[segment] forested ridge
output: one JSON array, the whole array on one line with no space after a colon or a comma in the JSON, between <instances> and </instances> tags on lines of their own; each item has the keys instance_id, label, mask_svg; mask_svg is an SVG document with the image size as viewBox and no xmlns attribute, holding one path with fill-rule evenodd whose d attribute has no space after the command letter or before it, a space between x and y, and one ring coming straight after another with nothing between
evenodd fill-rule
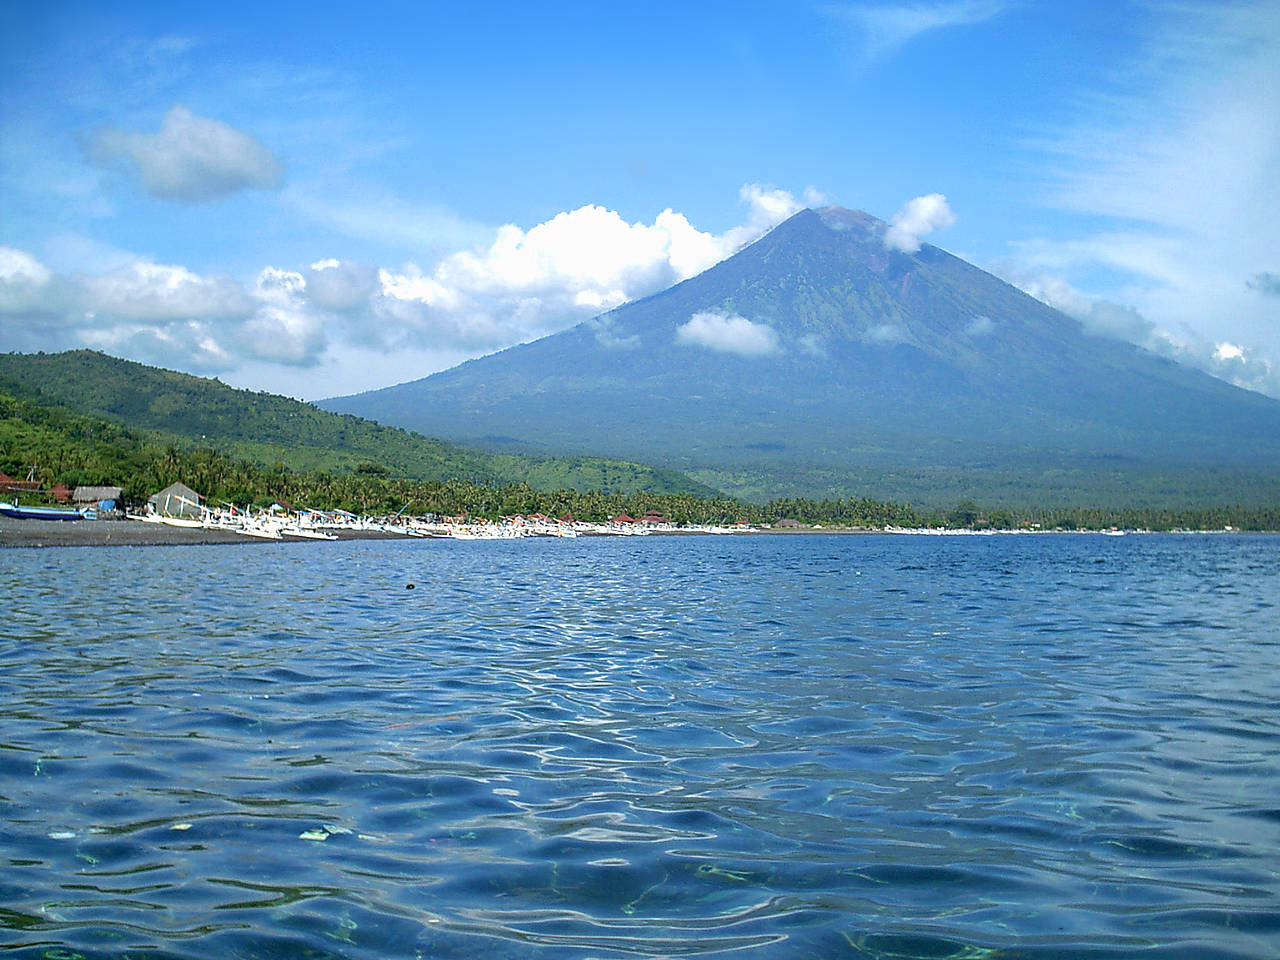
<instances>
[{"instance_id":1,"label":"forested ridge","mask_svg":"<svg viewBox=\"0 0 1280 960\"><path fill-rule=\"evenodd\" d=\"M540 456L485 453L345 414L330 413L308 403L269 393L236 389L218 381L122 360L87 349L53 354L0 354L0 388L44 406L55 406L157 438L163 437L182 449L212 448L232 458L267 467L279 463L291 471L309 473L362 471L427 481L453 481L484 486L525 482L538 489L683 492L706 496L717 492L674 470L591 456Z\"/></svg>"}]
</instances>

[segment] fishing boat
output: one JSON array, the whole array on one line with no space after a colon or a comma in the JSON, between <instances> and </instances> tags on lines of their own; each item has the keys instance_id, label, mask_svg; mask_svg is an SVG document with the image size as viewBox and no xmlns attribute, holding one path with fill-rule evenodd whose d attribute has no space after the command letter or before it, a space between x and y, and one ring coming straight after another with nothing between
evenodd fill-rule
<instances>
[{"instance_id":1,"label":"fishing boat","mask_svg":"<svg viewBox=\"0 0 1280 960\"><path fill-rule=\"evenodd\" d=\"M71 509L35 506L22 506L16 503L0 502L0 515L18 519L59 520L72 521L85 519L86 515L83 509Z\"/></svg>"}]
</instances>

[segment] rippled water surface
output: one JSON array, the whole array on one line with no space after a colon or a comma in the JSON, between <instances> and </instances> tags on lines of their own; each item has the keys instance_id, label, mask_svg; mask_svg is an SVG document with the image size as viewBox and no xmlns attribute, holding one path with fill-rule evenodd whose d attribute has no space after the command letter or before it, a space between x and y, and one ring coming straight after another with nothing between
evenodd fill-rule
<instances>
[{"instance_id":1,"label":"rippled water surface","mask_svg":"<svg viewBox=\"0 0 1280 960\"><path fill-rule=\"evenodd\" d=\"M770 957L1276 957L1280 944L1280 538L1236 536L849 537L597 538L515 542L368 542L0 551L6 594L0 640L0 947L14 957L475 958Z\"/></svg>"}]
</instances>

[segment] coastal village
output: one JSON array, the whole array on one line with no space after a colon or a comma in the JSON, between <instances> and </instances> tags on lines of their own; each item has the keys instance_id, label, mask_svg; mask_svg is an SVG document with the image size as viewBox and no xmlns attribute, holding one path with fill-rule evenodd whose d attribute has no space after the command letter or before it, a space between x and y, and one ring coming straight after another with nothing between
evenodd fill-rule
<instances>
[{"instance_id":1,"label":"coastal village","mask_svg":"<svg viewBox=\"0 0 1280 960\"><path fill-rule=\"evenodd\" d=\"M746 522L730 526L675 524L654 509L637 518L623 513L604 522L583 522L568 514L556 518L539 514L504 516L495 521L467 516L416 516L407 514L408 504L397 514L377 516L360 515L343 510L322 510L275 502L265 508L242 507L226 502L210 505L205 497L179 480L152 495L140 510L128 509L121 500L122 488L114 486L41 487L33 469L26 480L17 480L0 471L0 516L27 521L96 521L106 523L129 521L187 530L219 531L262 540L304 539L319 540L377 537L480 539L509 539L523 537L636 536L658 533L692 533L725 534L752 529ZM51 501L54 505L20 505L19 497L25 495Z\"/></svg>"}]
</instances>

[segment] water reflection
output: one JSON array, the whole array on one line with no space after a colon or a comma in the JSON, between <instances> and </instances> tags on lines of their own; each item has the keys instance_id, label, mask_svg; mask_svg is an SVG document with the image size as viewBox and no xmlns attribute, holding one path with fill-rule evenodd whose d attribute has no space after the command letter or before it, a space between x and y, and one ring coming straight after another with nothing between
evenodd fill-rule
<instances>
[{"instance_id":1,"label":"water reflection","mask_svg":"<svg viewBox=\"0 0 1280 960\"><path fill-rule=\"evenodd\" d=\"M1280 577L1271 538L787 538L517 543L426 542L0 552L10 582L36 582L13 597L0 639L0 808L3 812L0 946L35 957L56 949L89 956L608 957L737 954L764 957L1038 956L1265 956L1279 929L1280 816L1273 793L1280 762L1271 680L1280 664L1280 629L1269 615Z\"/></svg>"}]
</instances>

